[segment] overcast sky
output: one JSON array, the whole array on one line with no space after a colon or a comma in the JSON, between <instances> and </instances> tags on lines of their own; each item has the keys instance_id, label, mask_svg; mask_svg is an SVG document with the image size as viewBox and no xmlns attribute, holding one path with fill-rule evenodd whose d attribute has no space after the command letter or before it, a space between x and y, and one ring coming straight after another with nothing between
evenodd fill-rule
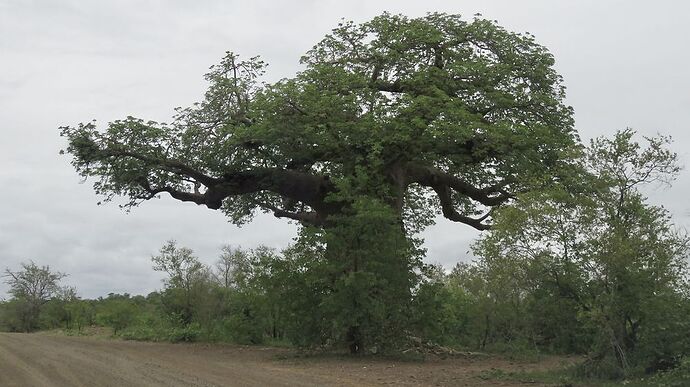
<instances>
[{"instance_id":1,"label":"overcast sky","mask_svg":"<svg viewBox=\"0 0 690 387\"><path fill-rule=\"evenodd\" d=\"M433 11L464 14L468 20L477 12L515 32L530 32L555 55L557 71L564 77L568 93L567 102L575 108L576 125L584 140L630 126L645 135L670 134L675 138L674 148L685 165L689 165L690 125L690 3L681 1L432 1L162 1L96 1L0 0L0 235L0 268L18 269L20 262L31 260L69 274L64 283L76 287L82 297L95 297L112 292L144 294L161 287L161 275L151 269L150 258L168 238L194 249L205 263L213 263L223 243L251 247L264 244L278 248L286 246L295 235L295 226L267 215L240 229L228 223L221 213L165 198L148 202L127 215L114 204L99 206L90 181L82 182L69 164L69 157L57 155L65 144L58 134L58 127L97 119L101 124L130 115L142 118L169 122L174 108L199 101L206 86L201 76L229 50L248 56L261 55L269 64L267 81L293 76L300 56L344 18L362 23L384 11L418 17ZM477 234L468 226L442 221L425 232L428 260L452 267L457 261L471 259L467 246ZM651 200L670 208L679 227L690 225L689 172L684 171L672 189L651 191ZM8 287L0 283L0 299Z\"/></svg>"}]
</instances>

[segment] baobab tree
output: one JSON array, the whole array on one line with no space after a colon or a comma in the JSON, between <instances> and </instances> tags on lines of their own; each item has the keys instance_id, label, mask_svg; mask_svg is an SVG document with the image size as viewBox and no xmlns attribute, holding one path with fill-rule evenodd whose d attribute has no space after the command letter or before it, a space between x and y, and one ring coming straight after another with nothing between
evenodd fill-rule
<instances>
[{"instance_id":1,"label":"baobab tree","mask_svg":"<svg viewBox=\"0 0 690 387\"><path fill-rule=\"evenodd\" d=\"M335 262L344 277L366 272L380 274L382 269L370 262L385 262L386 272L410 273L416 248L412 236L440 214L449 220L483 230L491 227L492 209L510 202L515 194L561 181L580 145L573 126L572 109L564 104L562 78L553 70L554 57L530 35L512 33L481 17L466 22L456 15L433 14L418 18L384 14L364 24L342 23L300 59L305 68L293 77L269 84L260 81L267 65L257 57L245 59L229 51L205 76L210 85L201 103L179 110L169 125L130 117L109 123L103 131L93 122L62 128L75 169L83 178L96 178L93 188L107 200L124 196L130 208L161 195L223 211L236 225L249 221L258 210L292 220L319 234L329 262ZM357 321L351 321L345 337L354 352L362 347ZM389 278L384 287L410 290L410 275L402 275L399 283ZM365 294L381 294L381 286L370 286ZM351 308L362 309L356 301Z\"/></svg>"}]
</instances>

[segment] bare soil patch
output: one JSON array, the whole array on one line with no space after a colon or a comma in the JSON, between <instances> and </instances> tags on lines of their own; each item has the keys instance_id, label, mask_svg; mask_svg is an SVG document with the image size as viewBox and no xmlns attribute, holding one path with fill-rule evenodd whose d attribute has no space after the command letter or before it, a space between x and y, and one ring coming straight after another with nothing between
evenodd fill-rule
<instances>
[{"instance_id":1,"label":"bare soil patch","mask_svg":"<svg viewBox=\"0 0 690 387\"><path fill-rule=\"evenodd\" d=\"M415 362L333 356L313 357L298 357L292 350L278 348L211 344L184 344L150 343L40 334L16 334L0 333L0 386L210 386L376 386L380 385L429 386L515 386L527 384L508 380L485 380L480 376L492 371L514 372L555 369L575 360L554 357L531 363L516 362L496 357L458 357Z\"/></svg>"}]
</instances>

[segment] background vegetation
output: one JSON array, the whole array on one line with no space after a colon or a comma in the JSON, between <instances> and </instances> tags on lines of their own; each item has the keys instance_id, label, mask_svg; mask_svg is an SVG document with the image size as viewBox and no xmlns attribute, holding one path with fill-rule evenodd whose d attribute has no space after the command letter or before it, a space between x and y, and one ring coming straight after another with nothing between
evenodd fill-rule
<instances>
[{"instance_id":1,"label":"background vegetation","mask_svg":"<svg viewBox=\"0 0 690 387\"><path fill-rule=\"evenodd\" d=\"M372 231L364 237L378 238L381 253L362 263L377 268L348 276L337 275L343 269L327 258L319 230L305 228L297 243L280 253L264 246L249 250L224 246L215 267L204 266L191 250L168 241L152 259L153 269L168 274L162 290L143 296L113 294L93 300L81 300L74 289L58 286L63 274L30 262L17 271L6 270L5 280L11 285L10 299L0 304L0 327L11 332L59 328L80 332L87 326L111 327L114 335L127 339L171 341L218 341L251 344L287 345L323 349L339 349L350 344L348 328L355 319L368 353L397 353L410 348L439 347L497 352L513 356L546 353L579 354L586 358L574 372L576 376L613 380L666 371L652 379L663 385L680 385L688 379L686 357L690 351L690 302L687 279L688 236L674 228L664 208L649 204L642 193L645 186L670 183L679 170L675 155L668 150L669 139L660 136L637 143L631 130L624 130L609 139L595 139L583 154L579 184L556 185L553 189L524 194L511 206L500 209L495 227L474 244L475 262L458 264L452 271L422 263L420 250L409 263L410 270L396 270L388 252L395 251L395 235L389 240L377 229L375 209L364 219ZM401 286L387 287L393 281L408 284L400 294Z\"/></svg>"}]
</instances>

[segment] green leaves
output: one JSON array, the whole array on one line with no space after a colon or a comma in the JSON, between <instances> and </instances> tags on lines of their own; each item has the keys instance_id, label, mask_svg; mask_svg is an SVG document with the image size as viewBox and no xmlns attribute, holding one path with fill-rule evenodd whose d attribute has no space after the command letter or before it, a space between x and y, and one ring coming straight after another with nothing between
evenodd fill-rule
<instances>
[{"instance_id":1,"label":"green leaves","mask_svg":"<svg viewBox=\"0 0 690 387\"><path fill-rule=\"evenodd\" d=\"M460 16L434 13L416 19L385 13L366 23L343 22L301 58L306 68L293 77L269 84L260 81L267 65L257 57L245 59L230 51L204 76L209 85L202 101L187 108L178 108L171 125L128 117L108 124L106 131L98 131L94 122L61 129L76 169L84 178L96 177L95 190L109 200L119 195L128 198L127 209L167 191L176 199L221 207L238 224L249 220L257 209L278 214L291 213L290 209L301 208L301 213L316 213L321 220L338 213L324 213L325 202L339 200L343 209L363 196L391 203L404 203L399 212L416 213L419 224L431 223L437 202L426 200L403 200L415 186L402 169L407 164L435 168L480 188L510 181L504 190L518 192L553 182L553 176L567 173L578 146L572 123L572 109L563 103L564 91L560 78L553 69L553 56L530 36L510 33L493 22L477 18L465 22ZM239 183L227 179L240 173L252 173L260 169L292 170L330 180L332 187L348 187L349 193L331 187L321 206L303 202L268 184L255 184L256 190L226 189ZM461 195L451 195L463 214L472 215L486 210Z\"/></svg>"},{"instance_id":2,"label":"green leaves","mask_svg":"<svg viewBox=\"0 0 690 387\"><path fill-rule=\"evenodd\" d=\"M489 267L498 262L512 262L514 278L527 278L527 283L514 285L512 289L525 292L521 300L538 308L555 309L551 302L569 306L559 312L577 317L575 329L590 331L587 341L596 364L587 364L588 372L601 372L600 362L609 361L621 376L632 371L628 368L638 365L655 369L690 351L687 340L663 328L664 324L678 326L682 323L676 308L687 307L688 237L675 231L669 214L665 209L648 204L640 189L645 185L670 182L678 172L677 157L668 147L669 139L665 137L648 138L646 147L635 141L633 130L616 132L612 139L600 138L593 140L587 152L584 173L567 177L567 182L578 176L582 181L577 185L556 185L550 190L532 192L521 195L515 205L498 211L495 229L475 244L474 251L481 257L482 267ZM537 327L533 334L548 334ZM542 320L549 322L559 317L551 316ZM496 274L496 270L490 269L488 273Z\"/></svg>"}]
</instances>

